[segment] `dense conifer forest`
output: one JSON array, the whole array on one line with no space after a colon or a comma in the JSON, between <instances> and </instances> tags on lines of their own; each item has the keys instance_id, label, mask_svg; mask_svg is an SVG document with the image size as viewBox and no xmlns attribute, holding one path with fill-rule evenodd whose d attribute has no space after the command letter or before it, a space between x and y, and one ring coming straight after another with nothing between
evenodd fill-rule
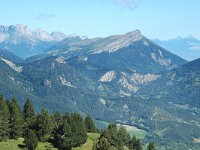
<instances>
[{"instance_id":1,"label":"dense conifer forest","mask_svg":"<svg viewBox=\"0 0 200 150\"><path fill-rule=\"evenodd\" d=\"M142 150L142 146L140 140L133 136L132 138L124 127L118 128L116 124L110 124L107 129L101 131L95 127L94 121L89 115L84 118L78 113L70 113L62 114L58 112L54 114L50 114L47 110L42 109L40 112L36 113L29 99L27 99L24 105L23 109L21 109L16 99L6 100L1 96L0 99L0 142L9 140L10 139L16 139L23 137L25 146L24 145L23 149L33 150L37 148L38 142L48 142L52 144L56 148L62 150L70 150L74 147L78 147L86 142L88 137L88 133L99 133L99 138L94 142L93 149L96 150L122 150L126 149L133 150ZM148 150L155 150L155 146L154 143L150 143L147 147Z\"/></svg>"}]
</instances>

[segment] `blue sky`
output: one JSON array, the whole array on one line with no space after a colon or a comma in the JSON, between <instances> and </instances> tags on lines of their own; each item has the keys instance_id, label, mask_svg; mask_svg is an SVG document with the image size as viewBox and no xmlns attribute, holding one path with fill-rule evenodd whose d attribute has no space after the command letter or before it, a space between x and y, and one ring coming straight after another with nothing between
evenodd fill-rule
<instances>
[{"instance_id":1,"label":"blue sky","mask_svg":"<svg viewBox=\"0 0 200 150\"><path fill-rule=\"evenodd\" d=\"M19 24L23 24L28 25L31 29L42 28L49 32L56 31L61 31L67 34L73 34L86 35L90 37L95 37L100 36L105 37L114 34L122 34L136 29L140 29L143 35L147 36L149 38L154 38L167 39L179 36L183 36L191 35L199 39L200 39L200 0L2 0L0 7L1 11L0 16L0 24L4 25Z\"/></svg>"}]
</instances>

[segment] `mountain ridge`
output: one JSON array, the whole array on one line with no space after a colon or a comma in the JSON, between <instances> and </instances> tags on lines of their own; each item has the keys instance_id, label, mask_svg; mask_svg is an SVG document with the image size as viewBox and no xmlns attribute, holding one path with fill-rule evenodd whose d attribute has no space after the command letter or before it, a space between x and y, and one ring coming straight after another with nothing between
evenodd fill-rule
<instances>
[{"instance_id":1,"label":"mountain ridge","mask_svg":"<svg viewBox=\"0 0 200 150\"><path fill-rule=\"evenodd\" d=\"M47 32L41 29L37 29L33 31L25 25L18 24L16 25L5 26L1 25L0 28L0 48L11 51L11 52L20 57L25 58L29 57L34 55L43 53L44 51L53 45L57 42L68 36L63 33L59 32L53 32L50 34Z\"/></svg>"}]
</instances>

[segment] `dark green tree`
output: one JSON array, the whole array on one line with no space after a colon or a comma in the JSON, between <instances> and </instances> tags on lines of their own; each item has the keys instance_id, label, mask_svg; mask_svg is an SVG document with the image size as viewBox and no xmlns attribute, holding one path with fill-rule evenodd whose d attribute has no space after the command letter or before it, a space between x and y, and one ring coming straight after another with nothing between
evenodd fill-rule
<instances>
[{"instance_id":1,"label":"dark green tree","mask_svg":"<svg viewBox=\"0 0 200 150\"><path fill-rule=\"evenodd\" d=\"M73 126L74 122L74 120L72 114L71 114L67 112L64 116L64 117L69 125L72 126Z\"/></svg>"},{"instance_id":2,"label":"dark green tree","mask_svg":"<svg viewBox=\"0 0 200 150\"><path fill-rule=\"evenodd\" d=\"M55 126L59 127L57 126L63 121L63 117L60 112L56 112L54 115Z\"/></svg>"},{"instance_id":3,"label":"dark green tree","mask_svg":"<svg viewBox=\"0 0 200 150\"><path fill-rule=\"evenodd\" d=\"M8 139L9 135L9 111L6 103L2 96L0 96L0 141Z\"/></svg>"},{"instance_id":4,"label":"dark green tree","mask_svg":"<svg viewBox=\"0 0 200 150\"><path fill-rule=\"evenodd\" d=\"M140 140L141 139L138 139L134 136L133 136L130 143L129 149L132 150L142 150L142 146Z\"/></svg>"},{"instance_id":5,"label":"dark green tree","mask_svg":"<svg viewBox=\"0 0 200 150\"><path fill-rule=\"evenodd\" d=\"M52 121L51 116L49 114L47 110L42 109L42 110L36 117L35 126L34 124L34 129L36 132L37 138L38 136L39 141L45 141L48 136L50 136L51 133L53 129L52 124L51 125Z\"/></svg>"},{"instance_id":6,"label":"dark green tree","mask_svg":"<svg viewBox=\"0 0 200 150\"><path fill-rule=\"evenodd\" d=\"M88 115L85 119L85 124L87 131L87 132L94 133L96 132L96 128L92 118L90 118L92 117Z\"/></svg>"},{"instance_id":7,"label":"dark green tree","mask_svg":"<svg viewBox=\"0 0 200 150\"><path fill-rule=\"evenodd\" d=\"M56 125L53 133L54 135L54 145L55 145L60 149L70 150L73 147L81 146L80 145L85 143L87 139L87 131L82 117L77 113L72 114L68 113L66 113L64 117L60 117L62 116L58 113L57 112L54 116L57 125Z\"/></svg>"},{"instance_id":8,"label":"dark green tree","mask_svg":"<svg viewBox=\"0 0 200 150\"><path fill-rule=\"evenodd\" d=\"M147 145L147 150L156 150L154 143L150 142L152 143L149 143L148 147Z\"/></svg>"},{"instance_id":9,"label":"dark green tree","mask_svg":"<svg viewBox=\"0 0 200 150\"><path fill-rule=\"evenodd\" d=\"M38 141L37 137L34 131L30 129L27 129L26 132L24 139L26 141L24 141L26 146L28 149L29 150L35 150L36 146L37 148Z\"/></svg>"},{"instance_id":10,"label":"dark green tree","mask_svg":"<svg viewBox=\"0 0 200 150\"><path fill-rule=\"evenodd\" d=\"M71 128L70 126L65 119L63 119L59 121L58 126L55 127L54 132L54 145L60 149L69 150L71 150L73 145L72 136Z\"/></svg>"},{"instance_id":11,"label":"dark green tree","mask_svg":"<svg viewBox=\"0 0 200 150\"><path fill-rule=\"evenodd\" d=\"M72 136L73 146L74 147L80 146L80 145L85 143L87 139L87 132L83 119L80 114L76 113L74 113L74 115L73 113L71 117L73 118L71 118L69 117L70 120L68 121L71 121L70 126L71 126Z\"/></svg>"},{"instance_id":12,"label":"dark green tree","mask_svg":"<svg viewBox=\"0 0 200 150\"><path fill-rule=\"evenodd\" d=\"M108 140L111 145L115 147L118 147L119 143L119 141L117 133L118 132L117 129L117 125L115 124L110 124L107 129L102 132L101 137L101 138L104 137Z\"/></svg>"},{"instance_id":13,"label":"dark green tree","mask_svg":"<svg viewBox=\"0 0 200 150\"><path fill-rule=\"evenodd\" d=\"M24 126L25 129L30 128L32 127L35 120L35 113L32 105L29 99L27 99L24 106L23 112Z\"/></svg>"},{"instance_id":14,"label":"dark green tree","mask_svg":"<svg viewBox=\"0 0 200 150\"><path fill-rule=\"evenodd\" d=\"M15 98L13 98L9 104L10 120L9 118L10 132L10 138L15 139L16 139L22 136L23 130L23 122L22 113L20 107L17 102Z\"/></svg>"},{"instance_id":15,"label":"dark green tree","mask_svg":"<svg viewBox=\"0 0 200 150\"><path fill-rule=\"evenodd\" d=\"M111 145L107 139L103 137L101 137L96 144L95 144L93 149L96 150L115 150L113 146L111 146Z\"/></svg>"},{"instance_id":16,"label":"dark green tree","mask_svg":"<svg viewBox=\"0 0 200 150\"><path fill-rule=\"evenodd\" d=\"M118 138L118 147L122 147L123 150L123 146L129 146L129 141L130 143L131 138L129 134L125 128L124 127L120 127L120 128L117 134Z\"/></svg>"},{"instance_id":17,"label":"dark green tree","mask_svg":"<svg viewBox=\"0 0 200 150\"><path fill-rule=\"evenodd\" d=\"M117 129L117 125L115 124L110 124L107 129L102 132L101 137L105 137L111 145L120 150L123 150L125 146L127 147L131 147L129 146L130 144L130 140L131 140L130 136L127 131L124 127L121 127L118 131Z\"/></svg>"}]
</instances>

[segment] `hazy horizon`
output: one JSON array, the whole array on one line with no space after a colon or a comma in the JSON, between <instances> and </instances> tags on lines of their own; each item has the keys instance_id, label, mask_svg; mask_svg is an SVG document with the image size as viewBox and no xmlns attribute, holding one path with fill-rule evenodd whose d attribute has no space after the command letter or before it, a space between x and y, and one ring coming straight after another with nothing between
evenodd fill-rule
<instances>
[{"instance_id":1,"label":"hazy horizon","mask_svg":"<svg viewBox=\"0 0 200 150\"><path fill-rule=\"evenodd\" d=\"M67 1L61 0L57 2L44 0L28 1L22 0L14 2L10 0L2 2L2 12L6 12L1 14L0 15L0 25L10 25L21 24L26 25L33 30L41 28L50 33L53 31L61 31L68 35L75 34L83 36L88 36L89 38L98 37L104 37L115 34L122 34L139 29L142 33L144 35L151 39L158 38L162 40L172 39L178 37L186 37L190 35L200 40L200 30L199 32L200 21L196 18L200 18L199 10L198 6L200 6L200 1L196 0L193 1L179 0L172 1L172 0L162 2L158 0L151 1L143 0L94 0L80 1L76 0L72 1Z\"/></svg>"}]
</instances>

